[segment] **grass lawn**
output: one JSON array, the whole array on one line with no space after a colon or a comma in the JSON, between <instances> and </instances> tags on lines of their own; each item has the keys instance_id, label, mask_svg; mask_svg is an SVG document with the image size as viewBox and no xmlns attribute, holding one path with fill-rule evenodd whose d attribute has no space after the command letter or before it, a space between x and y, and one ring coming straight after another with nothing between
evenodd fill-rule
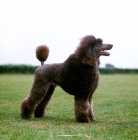
<instances>
[{"instance_id":1,"label":"grass lawn","mask_svg":"<svg viewBox=\"0 0 138 140\"><path fill-rule=\"evenodd\" d=\"M28 94L33 81L33 75L4 75L0 75L0 140L137 140L138 138L138 75L101 75L100 80L99 86L94 95L94 109L96 121L89 123L78 123L75 121L73 105L73 96L69 95L62 90L58 86L52 99L47 109L46 116L43 118L33 118L29 120L22 120L19 114L20 106L21 102Z\"/></svg>"}]
</instances>

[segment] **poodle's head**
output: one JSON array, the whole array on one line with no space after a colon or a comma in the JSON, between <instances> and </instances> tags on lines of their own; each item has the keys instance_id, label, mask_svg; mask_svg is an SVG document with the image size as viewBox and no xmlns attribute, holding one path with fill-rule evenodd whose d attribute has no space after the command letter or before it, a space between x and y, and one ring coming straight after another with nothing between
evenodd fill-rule
<instances>
[{"instance_id":1,"label":"poodle's head","mask_svg":"<svg viewBox=\"0 0 138 140\"><path fill-rule=\"evenodd\" d=\"M78 53L80 57L81 57L82 61L83 64L87 65L94 66L95 62L98 61L99 63L99 57L102 56L108 56L111 54L105 50L109 50L114 46L111 44L104 44L102 40L103 39L97 38L97 40L94 36L90 35L88 35L86 36L83 38L82 38L79 46L76 51L77 55Z\"/></svg>"}]
</instances>

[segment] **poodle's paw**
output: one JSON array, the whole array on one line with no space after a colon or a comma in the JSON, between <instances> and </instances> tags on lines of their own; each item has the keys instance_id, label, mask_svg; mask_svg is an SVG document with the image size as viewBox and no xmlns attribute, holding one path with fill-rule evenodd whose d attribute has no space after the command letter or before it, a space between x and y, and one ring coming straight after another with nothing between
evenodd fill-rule
<instances>
[{"instance_id":1,"label":"poodle's paw","mask_svg":"<svg viewBox=\"0 0 138 140\"><path fill-rule=\"evenodd\" d=\"M90 121L95 121L95 119L94 115L91 114L89 115Z\"/></svg>"},{"instance_id":2,"label":"poodle's paw","mask_svg":"<svg viewBox=\"0 0 138 140\"><path fill-rule=\"evenodd\" d=\"M34 113L34 117L40 118L45 116L45 112L43 111L36 110Z\"/></svg>"},{"instance_id":3,"label":"poodle's paw","mask_svg":"<svg viewBox=\"0 0 138 140\"><path fill-rule=\"evenodd\" d=\"M85 117L83 116L79 116L81 117L76 117L77 122L84 123L89 123L90 122L90 118L86 116Z\"/></svg>"},{"instance_id":4,"label":"poodle's paw","mask_svg":"<svg viewBox=\"0 0 138 140\"><path fill-rule=\"evenodd\" d=\"M33 109L32 105L30 105L27 99L24 99L21 105L20 112L20 116L24 119L30 119L32 116L34 111L34 107Z\"/></svg>"},{"instance_id":5,"label":"poodle's paw","mask_svg":"<svg viewBox=\"0 0 138 140\"><path fill-rule=\"evenodd\" d=\"M29 119L33 116L32 115L28 115L21 113L20 112L20 117L21 115L22 119Z\"/></svg>"},{"instance_id":6,"label":"poodle's paw","mask_svg":"<svg viewBox=\"0 0 138 140\"><path fill-rule=\"evenodd\" d=\"M77 122L82 123L89 123L90 121L90 119L88 118L86 119L77 119Z\"/></svg>"},{"instance_id":7,"label":"poodle's paw","mask_svg":"<svg viewBox=\"0 0 138 140\"><path fill-rule=\"evenodd\" d=\"M30 119L32 117L33 111L32 110L28 108L23 108L23 106L20 112L20 116L24 119Z\"/></svg>"},{"instance_id":8,"label":"poodle's paw","mask_svg":"<svg viewBox=\"0 0 138 140\"><path fill-rule=\"evenodd\" d=\"M95 118L90 118L90 121L95 121Z\"/></svg>"}]
</instances>

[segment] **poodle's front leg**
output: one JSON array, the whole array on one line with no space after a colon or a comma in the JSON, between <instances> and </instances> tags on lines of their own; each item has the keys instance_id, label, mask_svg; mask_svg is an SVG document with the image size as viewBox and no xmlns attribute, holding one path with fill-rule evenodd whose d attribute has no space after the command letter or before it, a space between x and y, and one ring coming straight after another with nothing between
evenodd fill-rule
<instances>
[{"instance_id":1,"label":"poodle's front leg","mask_svg":"<svg viewBox=\"0 0 138 140\"><path fill-rule=\"evenodd\" d=\"M94 121L95 119L93 109L93 101L91 96L89 99L89 115L90 121Z\"/></svg>"},{"instance_id":2,"label":"poodle's front leg","mask_svg":"<svg viewBox=\"0 0 138 140\"><path fill-rule=\"evenodd\" d=\"M54 92L55 88L56 85L52 84L53 85L50 85L49 89L46 94L42 101L40 103L36 108L34 112L34 116L37 117L43 117L45 114L46 107L47 107Z\"/></svg>"},{"instance_id":3,"label":"poodle's front leg","mask_svg":"<svg viewBox=\"0 0 138 140\"><path fill-rule=\"evenodd\" d=\"M76 120L79 122L83 122L81 123L86 122L90 122L89 113L89 108L90 104L89 106L89 100L86 99L86 100L76 97L74 98L75 102L74 107L75 105L74 109L75 107L75 114Z\"/></svg>"}]
</instances>

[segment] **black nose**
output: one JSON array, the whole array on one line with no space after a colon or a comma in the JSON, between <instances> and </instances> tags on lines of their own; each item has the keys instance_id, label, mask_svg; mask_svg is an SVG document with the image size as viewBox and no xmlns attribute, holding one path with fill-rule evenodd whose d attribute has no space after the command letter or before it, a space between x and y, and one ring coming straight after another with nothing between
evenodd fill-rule
<instances>
[{"instance_id":1,"label":"black nose","mask_svg":"<svg viewBox=\"0 0 138 140\"><path fill-rule=\"evenodd\" d=\"M112 48L114 46L111 44L108 45Z\"/></svg>"}]
</instances>

